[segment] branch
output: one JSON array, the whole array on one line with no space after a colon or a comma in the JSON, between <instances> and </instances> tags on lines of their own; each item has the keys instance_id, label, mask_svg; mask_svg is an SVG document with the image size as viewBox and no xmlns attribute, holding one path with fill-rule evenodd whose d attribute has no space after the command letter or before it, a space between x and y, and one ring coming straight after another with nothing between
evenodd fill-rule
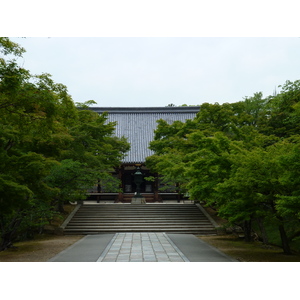
<instances>
[{"instance_id":1,"label":"branch","mask_svg":"<svg viewBox=\"0 0 300 300\"><path fill-rule=\"evenodd\" d=\"M14 145L15 143L11 140L9 140L5 148L4 147L5 151L9 151Z\"/></svg>"}]
</instances>

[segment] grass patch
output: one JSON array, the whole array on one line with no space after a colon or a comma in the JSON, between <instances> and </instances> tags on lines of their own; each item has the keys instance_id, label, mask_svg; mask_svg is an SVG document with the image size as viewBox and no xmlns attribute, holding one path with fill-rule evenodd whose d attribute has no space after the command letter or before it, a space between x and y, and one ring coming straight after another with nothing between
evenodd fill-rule
<instances>
[{"instance_id":1,"label":"grass patch","mask_svg":"<svg viewBox=\"0 0 300 300\"><path fill-rule=\"evenodd\" d=\"M217 248L221 251L230 256L242 262L300 262L300 254L296 253L292 255L285 255L280 247L274 246L266 246L259 242L253 242L247 243L240 239L234 235L226 235L222 236L197 236L211 245Z\"/></svg>"}]
</instances>

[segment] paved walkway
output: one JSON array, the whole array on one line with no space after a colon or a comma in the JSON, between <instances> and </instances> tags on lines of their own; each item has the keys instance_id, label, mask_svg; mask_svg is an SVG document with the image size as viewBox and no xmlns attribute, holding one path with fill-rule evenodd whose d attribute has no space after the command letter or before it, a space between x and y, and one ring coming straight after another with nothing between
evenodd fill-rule
<instances>
[{"instance_id":1,"label":"paved walkway","mask_svg":"<svg viewBox=\"0 0 300 300\"><path fill-rule=\"evenodd\" d=\"M117 233L97 261L100 262L161 262L183 262L188 260L180 250L175 245L165 233Z\"/></svg>"},{"instance_id":2,"label":"paved walkway","mask_svg":"<svg viewBox=\"0 0 300 300\"><path fill-rule=\"evenodd\" d=\"M52 262L230 262L237 261L228 256L191 234L177 234L155 233L122 233L110 234L88 235L83 238L48 261Z\"/></svg>"}]
</instances>

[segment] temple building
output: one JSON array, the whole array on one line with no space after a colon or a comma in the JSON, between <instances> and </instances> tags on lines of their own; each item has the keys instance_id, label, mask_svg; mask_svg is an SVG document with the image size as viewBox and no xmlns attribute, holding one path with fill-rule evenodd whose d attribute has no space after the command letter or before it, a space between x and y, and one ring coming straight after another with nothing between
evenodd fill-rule
<instances>
[{"instance_id":1,"label":"temple building","mask_svg":"<svg viewBox=\"0 0 300 300\"><path fill-rule=\"evenodd\" d=\"M150 156L154 154L149 148L149 143L154 139L154 130L156 129L158 120L162 119L170 124L176 121L180 121L184 122L188 119L194 119L200 108L199 106L184 106L180 107L169 106L165 107L95 107L89 108L100 114L104 112L108 112L108 122L117 122L115 133L118 137L126 137L131 147L125 158L123 160L121 166L116 166L114 175L120 179L122 192L110 191L106 191L104 186L99 186L89 191L89 198L98 200L107 199L113 200L116 202L130 202L132 198L137 191L137 186L134 181L134 174L138 168L143 176L143 180L139 188L140 192L147 202L162 202L169 199L180 199L180 195L176 191L176 187L170 190L162 189L162 184L159 178L159 174L151 174L145 165L146 157ZM148 181L144 178L152 176L156 179L153 181Z\"/></svg>"}]
</instances>

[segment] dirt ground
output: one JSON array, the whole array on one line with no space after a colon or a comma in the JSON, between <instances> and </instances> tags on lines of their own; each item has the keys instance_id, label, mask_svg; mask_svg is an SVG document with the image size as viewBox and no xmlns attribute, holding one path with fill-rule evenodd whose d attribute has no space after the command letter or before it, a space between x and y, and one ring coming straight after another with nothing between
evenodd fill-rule
<instances>
[{"instance_id":1,"label":"dirt ground","mask_svg":"<svg viewBox=\"0 0 300 300\"><path fill-rule=\"evenodd\" d=\"M235 234L223 234L215 236L197 236L209 244L217 248L221 251L230 256L242 262L300 262L300 254L287 255L283 254L282 248L272 245L265 246L262 242L258 241L247 243L241 238ZM223 226L227 221L217 216L217 212L209 207L203 207L207 212L214 220L219 226Z\"/></svg>"},{"instance_id":2,"label":"dirt ground","mask_svg":"<svg viewBox=\"0 0 300 300\"><path fill-rule=\"evenodd\" d=\"M61 236L46 235L34 240L15 243L13 248L8 249L5 251L0 252L0 262L46 262L57 254L65 249L83 237L84 236Z\"/></svg>"},{"instance_id":3,"label":"dirt ground","mask_svg":"<svg viewBox=\"0 0 300 300\"><path fill-rule=\"evenodd\" d=\"M300 262L300 254L284 255L282 248L272 245L263 245L263 243L258 241L246 243L243 239L231 234L226 235L214 236L197 236L209 244L217 248L224 253L236 259L241 262Z\"/></svg>"}]
</instances>

